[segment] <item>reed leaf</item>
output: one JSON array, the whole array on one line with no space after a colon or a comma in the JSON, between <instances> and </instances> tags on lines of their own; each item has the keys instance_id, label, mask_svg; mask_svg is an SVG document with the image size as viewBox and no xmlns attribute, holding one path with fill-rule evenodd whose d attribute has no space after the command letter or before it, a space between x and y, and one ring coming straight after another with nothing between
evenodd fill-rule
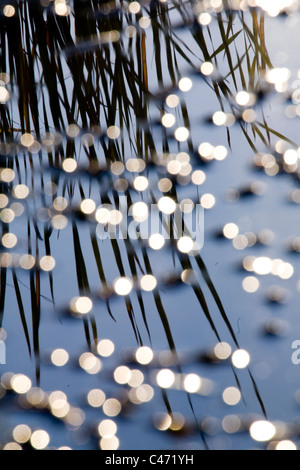
<instances>
[{"instance_id":1,"label":"reed leaf","mask_svg":"<svg viewBox=\"0 0 300 470\"><path fill-rule=\"evenodd\" d=\"M29 333L24 307L17 277L15 270L12 270L12 274L14 286L15 291L19 310L19 312L26 341L29 354L31 357L31 345Z\"/></svg>"}]
</instances>

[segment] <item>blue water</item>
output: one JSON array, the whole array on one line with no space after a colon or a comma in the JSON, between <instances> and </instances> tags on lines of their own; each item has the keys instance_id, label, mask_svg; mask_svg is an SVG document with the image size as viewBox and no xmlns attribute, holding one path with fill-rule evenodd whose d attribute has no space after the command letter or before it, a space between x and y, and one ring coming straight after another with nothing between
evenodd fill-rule
<instances>
[{"instance_id":1,"label":"blue water","mask_svg":"<svg viewBox=\"0 0 300 470\"><path fill-rule=\"evenodd\" d=\"M288 238L299 236L298 207L288 202L288 195L297 184L290 175L267 176L253 168L253 154L238 127L232 127L231 132L232 149L224 162L216 162L206 167L207 180L200 189L201 193L212 193L216 199L216 205L205 213L205 244L201 253L222 301L240 345L249 352L251 359L250 368L264 403L269 420L289 423L299 419L299 406L294 398L299 387L299 366L292 364L292 342L300 338L300 328L298 306L300 293L297 289L300 264L299 255L288 253L287 245ZM50 447L69 446L73 448L98 448L98 438L90 436L92 427L105 417L101 410L93 410L85 404L84 397L91 388L102 388L109 399L123 393L124 387L115 383L111 376L116 366L125 363L128 352L134 351L137 346L133 331L122 298L112 300L111 307L116 323L109 315L103 302L96 302L93 311L97 323L99 338L110 338L115 344L115 354L111 357L103 360L103 370L95 376L87 374L76 365L79 355L88 349L81 320L67 318L63 313L71 298L78 295L71 226L70 222L57 238L55 233L51 239L51 249L56 261L54 280L55 305L52 304L47 274L42 274L42 299L40 334L41 356L41 388L45 391L61 390L67 394L70 403L83 409L87 417L80 429L70 429L61 422L44 413L23 409L16 394L8 395L0 402L2 417L0 428L0 442L9 442L9 430L21 423L48 430L51 438ZM228 434L222 430L221 421L228 414L263 417L262 412L247 370L238 372L244 400L232 408L221 401L224 388L237 385L230 365L209 365L199 361L188 361L182 366L185 373L196 373L213 381L214 389L209 397L192 396L198 420L210 419L214 429L206 438L211 449L229 449L264 448L251 439L248 432ZM119 449L167 449L203 449L203 442L196 431L185 436L160 432L154 429L152 422L154 414L166 411L161 392L154 382L151 368L145 368L145 383L150 383L154 389L154 398L148 403L136 406L125 416L117 416ZM186 286L176 286L171 289L161 288L160 292L177 349L184 354L206 352L215 346L218 341L205 318L192 289ZM8 371L27 374L35 384L35 361L28 354L11 277L8 276L6 310L3 326L7 333L6 350L7 364L0 366L1 375ZM186 97L191 119L195 144L204 140L216 145L228 145L225 129L203 124L205 117L219 108L213 93L204 93L205 84L196 79L192 90ZM270 19L267 23L267 47L275 65L289 67L295 74L298 66L297 47L299 32L299 20L293 22L289 19ZM295 272L290 280L281 280L272 276L259 277L261 288L254 294L247 294L242 287L242 281L249 274L239 268L246 255L280 258L294 266ZM237 223L241 233L250 231L256 233L268 228L276 235L269 246L257 246L237 252L230 241L215 236L229 222ZM298 137L298 120L289 120L284 117L285 100L283 96L274 96L264 105L269 125L297 141ZM166 337L151 294L144 297L153 350L157 352L168 349ZM88 226L79 224L82 246L92 290L97 290L100 285L91 247ZM185 416L187 422L195 423L185 392L170 389L168 396L173 410ZM263 195L241 198L236 202L228 202L224 196L229 189L241 189L254 181L264 183ZM156 274L170 273L174 269L172 257L168 249L150 255ZM214 321L223 341L233 342L203 280L202 285L208 299ZM47 352L57 348L64 348L71 354L69 363L60 369L46 363ZM282 319L287 323L287 331L280 337L267 337L262 331L268 319ZM105 271L110 281L119 275L112 259L112 251L106 241L100 248ZM288 290L288 300L283 305L274 305L267 301L267 289L275 284ZM31 325L29 275L18 272L29 325ZM148 335L133 295L138 324L145 344L149 345ZM197 190L187 187L182 189L182 193L196 198ZM23 232L22 218L15 223L16 234ZM283 27L285 32L284 42L278 33ZM292 441L300 445L297 435ZM177 261L176 270L181 270Z\"/></svg>"}]
</instances>

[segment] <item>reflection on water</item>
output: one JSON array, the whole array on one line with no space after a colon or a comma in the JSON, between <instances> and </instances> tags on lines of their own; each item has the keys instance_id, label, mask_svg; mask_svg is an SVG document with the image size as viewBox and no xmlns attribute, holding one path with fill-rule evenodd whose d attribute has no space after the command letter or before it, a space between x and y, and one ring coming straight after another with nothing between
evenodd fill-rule
<instances>
[{"instance_id":1,"label":"reflection on water","mask_svg":"<svg viewBox=\"0 0 300 470\"><path fill-rule=\"evenodd\" d=\"M286 307L297 269L298 233L291 234L285 251L277 246L276 227L269 226L276 210L283 221L281 231L293 224L299 197L298 181L300 155L296 133L271 115L270 108L294 123L299 115L298 74L287 66L275 67L267 49L268 29L298 17L298 1L206 1L178 3L170 1L120 2L37 0L1 4L0 137L0 207L1 233L0 272L0 339L7 347L6 365L1 365L0 405L3 417L0 427L0 440L3 450L99 448L105 450L141 448L252 448L257 445L276 450L294 450L298 448L299 421L290 422L291 408L278 411L273 372L285 371L291 346L268 343L266 337L285 338L290 325L297 325L292 313L283 321L273 309ZM288 185L287 206L280 209L275 176ZM279 385L281 395L294 380L292 368ZM253 333L257 317L263 323L264 343ZM205 246L197 235L204 228L198 207L205 211ZM263 203L269 187L272 197ZM274 362L276 354L285 358ZM268 287L263 300L260 292Z\"/></svg>"}]
</instances>

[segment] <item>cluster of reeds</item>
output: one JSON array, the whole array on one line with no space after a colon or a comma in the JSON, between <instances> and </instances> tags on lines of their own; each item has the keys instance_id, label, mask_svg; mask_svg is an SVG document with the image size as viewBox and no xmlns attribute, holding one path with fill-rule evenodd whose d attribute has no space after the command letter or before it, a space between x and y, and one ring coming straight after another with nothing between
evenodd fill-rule
<instances>
[{"instance_id":1,"label":"cluster of reeds","mask_svg":"<svg viewBox=\"0 0 300 470\"><path fill-rule=\"evenodd\" d=\"M18 274L19 264L7 257L3 248L1 262L0 325L4 317L8 277L11 273L20 315L30 354L35 353L37 377L39 377L39 332L42 298L40 257L52 257L51 236L62 226L53 224L53 217L62 211L55 211L45 220L37 215L39 207L49 209L57 195L67 200L72 209L65 215L71 222L79 296L93 296L89 281L89 268L81 245L88 242L81 238L80 221L86 220L90 228L90 241L102 288L107 293L102 298L112 316L107 274L102 261L102 249L96 235L96 226L71 201L86 200L96 187L101 204L108 203L118 208L120 195L125 194L132 201L138 192L126 184L126 173L118 187L111 169L116 162L125 165L130 157L143 161L143 175L160 165L158 156L183 147L155 117L155 111L162 117L166 111L166 98L171 94L178 94L178 84L184 73L203 81L216 97L216 103L222 112L231 113L252 148L256 151L256 138L268 147L272 134L284 138L269 127L265 119L244 121L235 99L237 92L243 90L255 95L257 103L267 91L261 87L261 78L272 65L265 46L264 15L260 10L252 9L247 13L230 8L230 2L223 2L223 9L208 8L213 23L204 25L199 17L207 11L207 2L180 1L106 2L97 0L49 1L30 0L26 1L1 2L0 20L1 78L0 131L1 169L12 170L13 177L3 175L0 184L0 193L8 199L2 207L1 223L2 237L10 232L11 219L6 211L13 199L15 181L28 187L31 194L40 194L40 201L34 201L35 210L26 212L27 255L34 260L28 269L32 305L28 309L24 304ZM110 240L120 277L125 277L128 263L131 278L136 280L139 272L156 276L148 248L142 244L134 246L128 237L121 249L119 240ZM174 249L174 256L178 258L183 270L198 270L235 344L239 347L234 331L201 254L197 253L193 257ZM195 281L191 287L218 340L222 340L200 281ZM175 355L176 350L171 330L159 289L153 291L155 305L163 326L169 346ZM83 319L85 334L90 348L98 336L96 318L91 314ZM123 299L138 344L144 341L138 327L132 300L129 294ZM177 108L178 118L186 129L190 129L189 110L182 95ZM185 145L195 168L202 163L190 135ZM145 326L151 339L142 291L137 290L136 295ZM178 203L179 180L172 176L172 186L165 194ZM45 188L50 182L57 190L49 206ZM54 275L49 268L50 291L55 302ZM208 75L200 71L203 64L211 64L215 73ZM149 203L157 203L157 195L149 190ZM181 30L190 35L189 43L181 38ZM31 313L32 335L29 330L27 317ZM227 125L226 130L230 146L230 130Z\"/></svg>"}]
</instances>

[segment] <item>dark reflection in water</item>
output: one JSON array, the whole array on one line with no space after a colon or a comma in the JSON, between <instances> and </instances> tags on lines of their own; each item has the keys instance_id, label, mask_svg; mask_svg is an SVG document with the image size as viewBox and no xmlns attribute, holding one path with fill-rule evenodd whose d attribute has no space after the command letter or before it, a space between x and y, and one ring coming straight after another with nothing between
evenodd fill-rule
<instances>
[{"instance_id":1,"label":"dark reflection in water","mask_svg":"<svg viewBox=\"0 0 300 470\"><path fill-rule=\"evenodd\" d=\"M289 283L294 280L299 241L297 232L290 237L284 253L276 244L275 228L270 226L279 205L275 176L289 176L281 184L289 187L289 208L281 207L282 226L294 226L294 208L298 203L299 149L284 125L270 117L270 107L285 108L285 116L294 121L299 117L299 92L291 69L274 66L266 46L265 17L280 26L279 13L298 18L294 2L186 1L117 2L45 0L40 1L1 3L0 146L1 291L0 295L1 341L5 355L1 372L0 404L3 417L0 429L0 439L3 449L88 448L110 449L159 448L246 448L297 449L299 423L287 424L291 412L275 414L278 398L274 396L274 380L265 385L277 363L273 358L281 354L281 372L290 361L290 342L279 343L296 319L290 313L285 320L278 313L290 301ZM253 312L260 318L263 342L253 334ZM281 394L294 379L285 377L279 385ZM239 254L236 271L229 267ZM260 299L261 286L267 287L264 299ZM261 203L270 187L272 196Z\"/></svg>"}]
</instances>

